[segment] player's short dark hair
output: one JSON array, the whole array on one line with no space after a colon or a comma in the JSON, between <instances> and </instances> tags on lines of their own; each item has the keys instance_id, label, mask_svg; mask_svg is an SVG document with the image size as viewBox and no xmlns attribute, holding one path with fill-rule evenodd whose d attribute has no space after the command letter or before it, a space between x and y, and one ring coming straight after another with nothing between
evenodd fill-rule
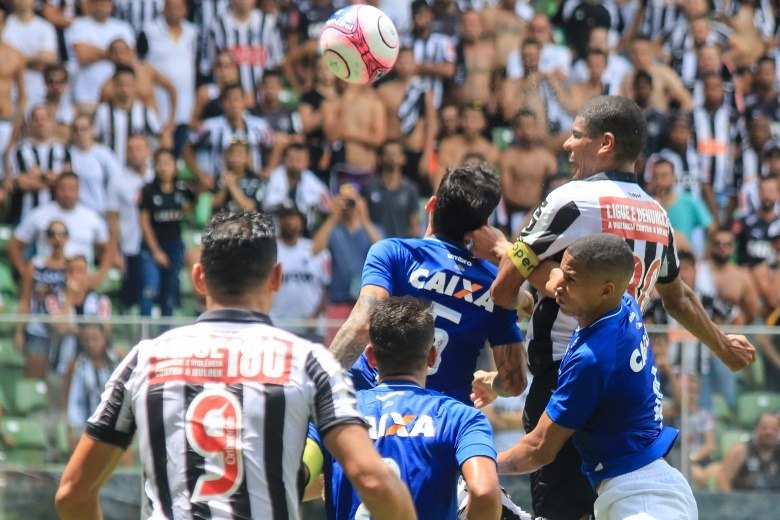
<instances>
[{"instance_id":1,"label":"player's short dark hair","mask_svg":"<svg viewBox=\"0 0 780 520\"><path fill-rule=\"evenodd\" d=\"M647 135L646 121L643 112L633 100L620 96L598 96L587 103L578 114L584 121L589 135L594 136L610 132L615 136L615 158L620 161L635 161L640 155L644 149Z\"/></svg>"},{"instance_id":2,"label":"player's short dark hair","mask_svg":"<svg viewBox=\"0 0 780 520\"><path fill-rule=\"evenodd\" d=\"M236 90L240 91L243 97L243 89L240 83L236 83L232 83L225 85L220 93L219 98L220 103L224 103L228 96L231 91Z\"/></svg>"},{"instance_id":3,"label":"player's short dark hair","mask_svg":"<svg viewBox=\"0 0 780 520\"><path fill-rule=\"evenodd\" d=\"M59 62L46 65L43 70L43 75L45 79L51 77L52 74L57 73L61 73L65 75L66 82L69 77L69 73L66 67L62 63Z\"/></svg>"},{"instance_id":4,"label":"player's short dark hair","mask_svg":"<svg viewBox=\"0 0 780 520\"><path fill-rule=\"evenodd\" d=\"M579 239L566 249L568 254L582 264L582 268L589 273L608 274L613 282L617 285L624 285L619 292L623 293L634 270L634 253L624 239L612 234L600 233Z\"/></svg>"},{"instance_id":5,"label":"player's short dark hair","mask_svg":"<svg viewBox=\"0 0 780 520\"><path fill-rule=\"evenodd\" d=\"M378 302L372 308L369 319L369 338L375 354L379 374L405 374L419 370L425 367L434 338L434 319L431 303L425 300L408 296L402 297L389 297Z\"/></svg>"},{"instance_id":6,"label":"player's short dark hair","mask_svg":"<svg viewBox=\"0 0 780 520\"><path fill-rule=\"evenodd\" d=\"M135 70L131 67L126 65L116 65L114 73L112 77L114 79L118 78L121 74L129 74L135 78L136 74Z\"/></svg>"},{"instance_id":7,"label":"player's short dark hair","mask_svg":"<svg viewBox=\"0 0 780 520\"><path fill-rule=\"evenodd\" d=\"M685 249L678 249L678 258L679 262L688 261L695 266L696 262L696 258L694 254L690 251Z\"/></svg>"},{"instance_id":8,"label":"player's short dark hair","mask_svg":"<svg viewBox=\"0 0 780 520\"><path fill-rule=\"evenodd\" d=\"M202 236L201 264L209 294L217 298L227 298L241 296L257 289L267 278L272 268L277 263L277 248L275 228L271 219L265 215L257 212L239 211L217 213L207 223Z\"/></svg>"},{"instance_id":9,"label":"player's short dark hair","mask_svg":"<svg viewBox=\"0 0 780 520\"><path fill-rule=\"evenodd\" d=\"M485 162L475 164L462 164L448 171L443 178L436 194L436 203L433 211L432 224L434 233L448 239L459 242L463 241L464 235L485 225L489 216L498 204L501 196L498 176L492 166Z\"/></svg>"}]
</instances>

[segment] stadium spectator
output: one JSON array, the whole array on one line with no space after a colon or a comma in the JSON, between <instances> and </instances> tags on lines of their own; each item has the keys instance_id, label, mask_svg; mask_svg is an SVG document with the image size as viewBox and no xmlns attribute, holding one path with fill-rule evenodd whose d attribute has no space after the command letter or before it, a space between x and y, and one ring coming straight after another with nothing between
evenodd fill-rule
<instances>
[{"instance_id":1,"label":"stadium spectator","mask_svg":"<svg viewBox=\"0 0 780 520\"><path fill-rule=\"evenodd\" d=\"M190 121L190 126L194 129L198 129L201 125L202 121L209 118L221 116L224 112L221 101L222 93L225 87L229 85L238 84L239 75L238 68L233 59L232 55L226 50L218 54L214 62L211 75L213 82L203 84L198 87L195 96L195 102ZM254 106L255 100L254 93L242 90L244 102L244 107L248 109Z\"/></svg>"},{"instance_id":2,"label":"stadium spectator","mask_svg":"<svg viewBox=\"0 0 780 520\"><path fill-rule=\"evenodd\" d=\"M526 109L518 112L513 121L514 144L501 153L498 164L501 186L502 200L495 212L494 223L509 236L515 236L527 221L531 213L543 200L543 187L547 180L557 172L558 165L555 157L544 145L539 132L536 113Z\"/></svg>"},{"instance_id":3,"label":"stadium spectator","mask_svg":"<svg viewBox=\"0 0 780 520\"><path fill-rule=\"evenodd\" d=\"M136 35L140 35L145 26L154 20L163 9L164 0L115 0L114 12L117 18L129 24L134 30Z\"/></svg>"},{"instance_id":4,"label":"stadium spectator","mask_svg":"<svg viewBox=\"0 0 780 520\"><path fill-rule=\"evenodd\" d=\"M403 238L420 236L419 208L419 193L415 184L405 177L402 172L404 168L406 159L401 141L387 140L380 151L380 167L377 175L371 178L361 189L361 194L367 203L370 217L385 238L399 237Z\"/></svg>"},{"instance_id":5,"label":"stadium spectator","mask_svg":"<svg viewBox=\"0 0 780 520\"><path fill-rule=\"evenodd\" d=\"M6 23L3 32L3 41L21 53L26 61L26 68L24 76L24 92L27 102L31 107L44 102L45 92L44 80L42 72L46 66L54 64L57 59L57 44L56 33L53 25L35 14L36 0L13 0L11 3L13 7L13 14L7 17Z\"/></svg>"},{"instance_id":6,"label":"stadium spectator","mask_svg":"<svg viewBox=\"0 0 780 520\"><path fill-rule=\"evenodd\" d=\"M522 16L515 10L522 7L529 7L522 2L518 4L517 0L501 0L493 3L487 2L479 12L485 33L494 48L496 68L506 73L506 65L510 54L518 49L527 32L527 20L531 16ZM534 11L530 9L530 15ZM525 14L529 10L524 10Z\"/></svg>"},{"instance_id":7,"label":"stadium spectator","mask_svg":"<svg viewBox=\"0 0 780 520\"><path fill-rule=\"evenodd\" d=\"M310 168L322 182L329 182L330 149L325 137L323 126L322 107L324 101L338 97L336 89L336 77L328 70L323 57L316 57L313 67L313 83L312 88L302 94L298 107L304 134L304 141L309 151L310 161Z\"/></svg>"},{"instance_id":8,"label":"stadium spectator","mask_svg":"<svg viewBox=\"0 0 780 520\"><path fill-rule=\"evenodd\" d=\"M270 175L263 204L263 209L268 212L274 212L288 200L292 200L297 208L305 217L304 236L310 236L326 213L331 213L331 200L328 188L309 168L309 160L307 148L301 144L293 143L285 149L282 165L278 166Z\"/></svg>"},{"instance_id":9,"label":"stadium spectator","mask_svg":"<svg viewBox=\"0 0 780 520\"><path fill-rule=\"evenodd\" d=\"M154 162L155 180L143 187L139 209L142 236L141 257L140 261L142 288L140 303L140 315L150 317L154 303L159 303L161 316L171 316L179 300L179 275L184 259L184 245L182 239L182 224L185 214L194 202L195 196L186 185L175 180L176 174L176 160L171 150L162 148L154 152Z\"/></svg>"},{"instance_id":10,"label":"stadium spectator","mask_svg":"<svg viewBox=\"0 0 780 520\"><path fill-rule=\"evenodd\" d=\"M325 23L342 3L332 0L313 0L305 3L296 3L291 6L291 11L288 16L286 43L288 51L285 59L284 68L285 74L294 89L299 92L303 92L314 86L309 82L313 79L311 72L316 72L311 70L309 66L318 60L318 45L320 34Z\"/></svg>"},{"instance_id":11,"label":"stadium spectator","mask_svg":"<svg viewBox=\"0 0 780 520\"><path fill-rule=\"evenodd\" d=\"M573 54L573 61L586 58L591 31L600 29L608 31L614 25L619 25L611 18L618 13L610 11L609 6L614 6L614 2L599 2L591 0L563 0L554 21L559 22L562 27L566 41Z\"/></svg>"},{"instance_id":12,"label":"stadium spectator","mask_svg":"<svg viewBox=\"0 0 780 520\"><path fill-rule=\"evenodd\" d=\"M540 47L538 62L536 66L540 72L548 74L556 74L562 77L569 77L572 59L571 52L566 46L555 43L553 31L549 17L543 13L536 13L528 23L528 31L526 35L526 40L537 41ZM519 44L507 58L506 70L508 79L517 79L528 76L527 66L521 56L522 48Z\"/></svg>"},{"instance_id":13,"label":"stadium spectator","mask_svg":"<svg viewBox=\"0 0 780 520\"><path fill-rule=\"evenodd\" d=\"M757 213L760 204L759 197L758 180L761 176L769 174L776 178L780 178L780 163L775 156L780 156L780 142L772 137L772 122L766 115L753 113L747 120L747 139L742 140L734 170L734 188L739 193L737 201L732 201L727 210L727 214L732 214L736 209L740 218ZM775 170L771 170L774 164Z\"/></svg>"},{"instance_id":14,"label":"stadium spectator","mask_svg":"<svg viewBox=\"0 0 780 520\"><path fill-rule=\"evenodd\" d=\"M151 70L157 71L161 77L167 79L174 88L176 103L173 103L171 94L163 95L159 91L155 92L159 112L163 121L173 121L175 128L173 134L174 151L178 157L189 134L188 124L192 116L196 100L195 94L196 78L195 62L198 37L198 29L186 19L188 6L186 0L165 0L161 15L147 22L139 39L148 47L145 60Z\"/></svg>"},{"instance_id":15,"label":"stadium spectator","mask_svg":"<svg viewBox=\"0 0 780 520\"><path fill-rule=\"evenodd\" d=\"M503 63L499 62L495 54L496 50L493 42L485 37L479 12L469 8L461 14L461 24L460 37L456 46L456 69L453 81L457 99L459 104L480 103L486 105L495 94L492 89L493 72L497 68L502 67Z\"/></svg>"},{"instance_id":16,"label":"stadium spectator","mask_svg":"<svg viewBox=\"0 0 780 520\"><path fill-rule=\"evenodd\" d=\"M435 108L441 107L443 100L445 80L452 79L456 69L455 64L456 58L453 38L449 35L433 32L434 14L432 7L426 0L414 0L411 4L413 26L410 34L401 36L401 46L413 48L416 67L416 75L422 78L424 89L432 92L433 103Z\"/></svg>"},{"instance_id":17,"label":"stadium spectator","mask_svg":"<svg viewBox=\"0 0 780 520\"><path fill-rule=\"evenodd\" d=\"M689 485L680 472L670 466L663 458L674 444L679 432L663 424L663 417L658 408L663 397L658 389L654 358L636 301L626 291L634 270L634 253L622 238L608 234L596 234L576 241L565 250L559 268L551 269L548 290L555 293L561 312L576 318L579 326L571 337L566 355L561 362L559 382L535 427L512 448L498 455L499 473L523 473L535 470L553 462L567 440L574 436L583 461L582 470L599 496L593 509L598 518L626 518L638 516L697 518L697 506ZM491 393L489 388L476 388L478 401Z\"/></svg>"},{"instance_id":18,"label":"stadium spectator","mask_svg":"<svg viewBox=\"0 0 780 520\"><path fill-rule=\"evenodd\" d=\"M250 168L249 151L246 142L237 141L230 144L225 152L224 159L225 168L217 180L216 191L212 199L212 211L237 211L241 209L247 211L256 211L260 209L265 196L268 180L260 177Z\"/></svg>"},{"instance_id":19,"label":"stadium spectator","mask_svg":"<svg viewBox=\"0 0 780 520\"><path fill-rule=\"evenodd\" d=\"M132 441L134 431L153 442L141 444L141 458L146 478L145 491L151 514L173 516L173 507L192 509L197 515L208 514L210 504L245 517L268 518L276 513L296 520L300 517L297 479L309 420L313 420L322 434L327 449L340 461L371 515L378 520L394 518L417 519L408 491L375 451L355 405L354 394L343 371L324 349L271 326L267 315L282 274L276 265L276 242L271 221L254 213L223 214L213 217L205 231L202 261L193 267L193 283L200 292L206 293L209 310L201 316L198 324L166 333L163 340L144 341L135 347L110 379L106 395L122 406L107 406L108 398L99 405L64 472L56 498L57 510L63 520L101 516L97 494ZM173 400L166 404L170 421L160 421L162 403L183 393L192 384L182 376L167 377L156 367L161 348L168 348L181 359L191 359L198 345L193 333L205 344L211 344L215 334L227 338L240 338L241 343L226 340L222 356L247 356L247 347L257 353L270 352L281 345L290 345L291 377L282 381L259 370L257 375L234 378L225 364L220 376L206 376L208 382L236 384L245 399L263 399L264 407L243 407L231 392L217 389L201 390L185 400ZM202 449L197 433L182 445L185 427L208 437L202 421L218 412L227 413L251 432L236 448L235 474L225 483L239 491L240 500L232 500L218 490L198 487L198 495L193 496L196 480L168 479L167 463L185 464L188 449ZM218 480L222 472L202 458L199 466L208 481ZM225 430L232 442L237 440L231 430ZM271 474L280 476L274 480L265 477ZM246 267L238 272L237 262Z\"/></svg>"},{"instance_id":20,"label":"stadium spectator","mask_svg":"<svg viewBox=\"0 0 780 520\"><path fill-rule=\"evenodd\" d=\"M68 48L68 44L66 40L66 34L68 29L77 17L83 15L82 3L86 6L87 2L80 2L77 0L46 0L37 4L36 9L40 11L41 16L55 27L57 38L57 56L59 61L65 63L69 61L70 56L73 51Z\"/></svg>"},{"instance_id":21,"label":"stadium spectator","mask_svg":"<svg viewBox=\"0 0 780 520\"><path fill-rule=\"evenodd\" d=\"M13 190L12 194L9 220L15 224L21 221L34 209L50 202L52 198L52 188L61 173L72 171L70 151L63 143L57 141L54 134L54 122L46 107L38 105L29 112L28 136L15 144L8 153L8 172Z\"/></svg>"},{"instance_id":22,"label":"stadium spectator","mask_svg":"<svg viewBox=\"0 0 780 520\"><path fill-rule=\"evenodd\" d=\"M112 150L121 164L126 165L127 141L130 136L141 135L151 139L159 140L161 146L169 145L171 141L169 129L163 127L156 110L144 104L137 93L138 79L134 68L122 65L117 67L111 79L113 86L113 100L99 104L95 113L94 125L96 138Z\"/></svg>"},{"instance_id":23,"label":"stadium spectator","mask_svg":"<svg viewBox=\"0 0 780 520\"><path fill-rule=\"evenodd\" d=\"M79 177L79 201L87 207L104 217L106 210L107 188L112 177L119 175L123 168L113 151L103 144L94 142L92 118L81 113L74 119L70 133L72 138L70 148L71 164L73 169Z\"/></svg>"},{"instance_id":24,"label":"stadium spectator","mask_svg":"<svg viewBox=\"0 0 780 520\"><path fill-rule=\"evenodd\" d=\"M70 94L68 85L70 76L66 67L60 63L56 63L51 65L46 66L43 71L43 76L46 88L45 98L43 102L48 109L57 126L55 133L59 142L69 142L70 138L70 128L76 113Z\"/></svg>"},{"instance_id":25,"label":"stadium spectator","mask_svg":"<svg viewBox=\"0 0 780 520\"><path fill-rule=\"evenodd\" d=\"M667 123L667 116L651 104L653 89L653 77L647 72L643 70L639 70L634 74L633 85L633 99L643 112L647 127L647 139L643 154L643 160L658 152L662 149L666 131Z\"/></svg>"},{"instance_id":26,"label":"stadium spectator","mask_svg":"<svg viewBox=\"0 0 780 520\"><path fill-rule=\"evenodd\" d=\"M258 101L254 113L266 121L277 135L284 138L283 145L292 142L302 142L302 122L298 112L282 104L281 97L284 87L282 74L277 69L269 69L264 74L257 91Z\"/></svg>"},{"instance_id":27,"label":"stadium spectator","mask_svg":"<svg viewBox=\"0 0 780 520\"><path fill-rule=\"evenodd\" d=\"M374 303L391 295L424 297L436 302L439 315L437 321L440 332L437 338L438 360L430 371L426 386L468 404L472 380L479 353L487 343L500 374L487 380L502 395L520 395L526 384L526 363L515 311L496 308L485 288L494 275L493 267L474 257L466 247L467 233L484 224L499 201L499 186L496 174L487 163L462 164L447 173L437 193L427 202L428 225L424 239L387 239L373 246L363 268L363 276L356 304L330 347L343 366L351 366L357 389L375 387L376 373L361 353L367 341L368 316Z\"/></svg>"},{"instance_id":28,"label":"stadium spectator","mask_svg":"<svg viewBox=\"0 0 780 520\"><path fill-rule=\"evenodd\" d=\"M434 108L432 95L429 90L425 90L421 79L415 75L415 66L413 48L402 48L393 70L394 76L380 85L376 90L385 105L387 113L387 140L401 140L405 157L403 172L405 177L415 183L421 192L428 192L430 188L428 179L436 131L436 112Z\"/></svg>"},{"instance_id":29,"label":"stadium spectator","mask_svg":"<svg viewBox=\"0 0 780 520\"><path fill-rule=\"evenodd\" d=\"M250 151L252 169L263 177L267 177L269 173L278 163L281 149L271 128L266 121L247 112L242 87L235 83L223 88L220 94L220 102L224 111L223 115L209 118L196 128L183 149L183 157L190 170L196 174L200 187L207 190L213 190L220 173L224 170L223 154L231 142L238 140L246 141Z\"/></svg>"},{"instance_id":30,"label":"stadium spectator","mask_svg":"<svg viewBox=\"0 0 780 520\"><path fill-rule=\"evenodd\" d=\"M480 153L489 164L494 165L498 163L499 153L494 144L482 135L487 123L483 106L478 104L464 105L460 110L460 132L452 136L442 139L439 148L437 169L431 176L431 188L436 192L446 172L460 164L463 160L464 156L470 153Z\"/></svg>"},{"instance_id":31,"label":"stadium spectator","mask_svg":"<svg viewBox=\"0 0 780 520\"><path fill-rule=\"evenodd\" d=\"M756 114L761 114L769 118L774 122L780 120L780 104L777 82L778 76L776 63L774 58L767 56L762 56L756 65L756 71L752 79L749 92L745 97L746 114L750 117Z\"/></svg>"},{"instance_id":32,"label":"stadium spectator","mask_svg":"<svg viewBox=\"0 0 780 520\"><path fill-rule=\"evenodd\" d=\"M134 30L125 22L111 17L114 5L113 0L85 0L85 16L79 16L69 26L66 33L67 46L73 53L71 59L77 64L73 80L73 95L75 103L86 111L93 111L98 100L101 87L112 74L115 66L108 60L107 52L109 45L117 39L123 40L133 49L136 44Z\"/></svg>"},{"instance_id":33,"label":"stadium spectator","mask_svg":"<svg viewBox=\"0 0 780 520\"><path fill-rule=\"evenodd\" d=\"M316 255L312 254L312 241L302 236L305 229L305 215L297 209L293 201L287 201L276 210L279 223L277 243L278 251L278 261L283 271L281 285L270 311L272 320L291 321L305 320L309 323L285 325L283 329L320 344L323 339L322 331L319 325L315 325L311 322L317 320L325 313L327 302L327 288L331 281L330 254L328 250L323 250Z\"/></svg>"},{"instance_id":34,"label":"stadium spectator","mask_svg":"<svg viewBox=\"0 0 780 520\"><path fill-rule=\"evenodd\" d=\"M142 190L146 184L154 181L154 172L150 165L151 155L146 138L140 135L131 137L128 141L128 163L125 168L111 176L108 182L106 205L106 218L109 229L110 239L116 254L115 264L119 265L123 272L120 299L125 308L128 309L140 303L142 285L141 268L141 247L143 238L140 221L139 206L142 199Z\"/></svg>"},{"instance_id":35,"label":"stadium spectator","mask_svg":"<svg viewBox=\"0 0 780 520\"><path fill-rule=\"evenodd\" d=\"M376 448L386 461L392 461L401 478L410 489L417 513L422 518L457 518L458 503L456 494L458 477L461 473L470 493L465 513L467 518L491 520L501 517L501 493L496 472L492 432L486 417L472 407L434 391L426 390L426 372L435 364L438 354L434 341L434 312L430 302L406 296L386 298L373 306L369 320L369 343L365 351L369 362L378 371L377 387L357 392L357 407L370 426ZM314 451L320 451L324 461L326 507L330 516L340 518L359 515L365 510L346 479L343 469L323 447L316 428L309 428L309 438L315 442L305 449L304 460ZM386 417L397 415L411 419L393 436L385 426Z\"/></svg>"},{"instance_id":36,"label":"stadium spectator","mask_svg":"<svg viewBox=\"0 0 780 520\"><path fill-rule=\"evenodd\" d=\"M609 77L606 73L608 56L606 52L595 48L586 50L584 58L586 64L587 76L583 81L572 82L565 91L561 87L560 83L553 79L550 83L558 94L557 98L562 107L570 114L575 114L589 100L600 95L609 94L611 88L605 83Z\"/></svg>"},{"instance_id":37,"label":"stadium spectator","mask_svg":"<svg viewBox=\"0 0 780 520\"><path fill-rule=\"evenodd\" d=\"M46 232L50 223L55 220L61 220L68 230L69 255L82 255L87 259L89 267L93 265L95 258L99 259L99 265L90 282L92 287L99 286L114 258L108 242L109 238L106 223L98 213L78 202L79 198L79 177L70 171L58 175L54 183L54 200L39 206L30 212L15 229L8 250L8 257L17 271L22 272L27 245L34 244L36 254L45 254L49 251Z\"/></svg>"},{"instance_id":38,"label":"stadium spectator","mask_svg":"<svg viewBox=\"0 0 780 520\"><path fill-rule=\"evenodd\" d=\"M604 93L611 95L618 94L622 81L626 74L632 70L632 64L624 57L615 51L609 42L609 31L604 28L593 28L590 32L586 51L591 49L600 51L606 54L607 60L605 69L601 77L605 89ZM585 59L580 59L573 64L569 76L569 81L574 82L584 82L588 80L590 75Z\"/></svg>"},{"instance_id":39,"label":"stadium spectator","mask_svg":"<svg viewBox=\"0 0 780 520\"><path fill-rule=\"evenodd\" d=\"M752 491L777 492L780 488L780 445L777 440L780 433L780 416L775 412L765 412L758 418L750 440L733 445L725 455L716 477L716 487L719 492L728 493L734 491Z\"/></svg>"},{"instance_id":40,"label":"stadium spectator","mask_svg":"<svg viewBox=\"0 0 780 520\"><path fill-rule=\"evenodd\" d=\"M49 255L39 254L28 261L20 272L21 282L18 311L20 315L30 314L49 315L54 308L54 302L59 299L59 294L65 290L66 278L66 246L68 239L68 229L61 220L53 220L47 225L46 238L49 248ZM17 323L14 336L14 346L25 355L25 377L43 379L47 371L50 351L54 341L51 327L46 323L32 319L25 322Z\"/></svg>"}]
</instances>

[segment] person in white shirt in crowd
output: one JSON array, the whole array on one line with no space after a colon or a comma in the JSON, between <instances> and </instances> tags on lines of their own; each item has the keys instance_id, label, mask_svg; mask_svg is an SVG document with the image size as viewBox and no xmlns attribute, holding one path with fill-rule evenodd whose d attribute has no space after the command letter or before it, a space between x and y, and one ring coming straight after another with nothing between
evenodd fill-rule
<instances>
[{"instance_id":1,"label":"person in white shirt in crowd","mask_svg":"<svg viewBox=\"0 0 780 520\"><path fill-rule=\"evenodd\" d=\"M609 44L609 30L602 28L595 28L591 30L588 42L588 49L597 49L607 54L607 61L606 68L602 75L601 80L605 87L607 94L614 95L618 93L625 75L631 71L633 67L627 59L615 51ZM589 73L586 59L583 58L577 61L572 65L569 77L569 83L579 83L586 82L589 78Z\"/></svg>"},{"instance_id":2,"label":"person in white shirt in crowd","mask_svg":"<svg viewBox=\"0 0 780 520\"><path fill-rule=\"evenodd\" d=\"M161 15L145 24L139 43L145 42L147 49L145 61L155 70L170 81L176 91L176 104L171 103L170 98L162 92L160 88L155 88L155 94L161 119L174 122L173 149L178 157L189 134L188 124L195 105L195 83L196 75L195 64L198 36L198 29L187 20L187 2L183 0L165 0Z\"/></svg>"},{"instance_id":3,"label":"person in white shirt in crowd","mask_svg":"<svg viewBox=\"0 0 780 520\"><path fill-rule=\"evenodd\" d=\"M56 32L53 25L35 14L35 0L12 0L13 12L6 20L6 26L3 32L3 41L23 54L26 60L26 69L24 78L26 99L30 105L36 105L43 102L45 94L44 78L42 72L45 66L55 63L57 59L57 47Z\"/></svg>"},{"instance_id":4,"label":"person in white shirt in crowd","mask_svg":"<svg viewBox=\"0 0 780 520\"><path fill-rule=\"evenodd\" d=\"M572 61L571 52L566 46L554 43L552 27L549 19L544 13L537 13L530 21L528 27L528 37L539 42L541 47L538 69L544 73L555 73L565 78L569 76ZM507 62L507 78L512 79L523 78L525 74L519 48L508 55Z\"/></svg>"},{"instance_id":5,"label":"person in white shirt in crowd","mask_svg":"<svg viewBox=\"0 0 780 520\"><path fill-rule=\"evenodd\" d=\"M9 44L5 43L3 33L6 23L7 8L0 3L0 61L3 65L0 69L0 154L5 154L9 146L20 135L25 113L26 100L24 74L26 69L26 61L24 55ZM9 175L4 175L2 186L4 193L12 188L9 183L10 179ZM0 173L4 173L5 161L0 161Z\"/></svg>"},{"instance_id":6,"label":"person in white shirt in crowd","mask_svg":"<svg viewBox=\"0 0 780 520\"><path fill-rule=\"evenodd\" d=\"M190 127L199 128L203 120L224 114L220 99L223 91L227 86L239 83L239 70L230 52L224 51L217 55L212 67L211 74L213 82L203 84L199 86L195 94L195 103L190 120ZM255 106L255 92L243 91L245 109L249 109Z\"/></svg>"},{"instance_id":7,"label":"person in white shirt in crowd","mask_svg":"<svg viewBox=\"0 0 780 520\"><path fill-rule=\"evenodd\" d=\"M286 330L315 342L322 342L324 335L318 326L312 324L284 325L284 320L315 320L321 316L327 304L327 287L330 282L330 255L327 249L313 256L311 240L303 237L305 226L305 215L299 211L294 202L287 200L277 210L278 223L277 260L282 267L282 282L270 312L271 318Z\"/></svg>"},{"instance_id":8,"label":"person in white shirt in crowd","mask_svg":"<svg viewBox=\"0 0 780 520\"><path fill-rule=\"evenodd\" d=\"M8 257L16 270L21 272L24 267L24 252L29 244L36 243L36 254L46 254L48 247L46 232L51 221L56 220L63 221L69 232L69 254L85 256L91 266L98 255L101 263L90 281L92 287L99 286L113 260L111 251L108 247L108 229L104 220L99 214L79 202L79 177L71 172L64 172L57 177L54 183L54 200L35 208L24 218L16 228L8 248Z\"/></svg>"},{"instance_id":9,"label":"person in white shirt in crowd","mask_svg":"<svg viewBox=\"0 0 780 520\"><path fill-rule=\"evenodd\" d=\"M108 47L114 40L121 39L127 42L131 47L135 47L135 37L133 29L125 22L112 17L113 0L84 0L84 7L88 15L77 18L67 30L66 40L71 51L71 58L76 64L76 70L73 80L74 101L84 109L89 111L93 109L99 97L100 89L107 79L112 75L114 68L107 56Z\"/></svg>"},{"instance_id":10,"label":"person in white shirt in crowd","mask_svg":"<svg viewBox=\"0 0 780 520\"><path fill-rule=\"evenodd\" d=\"M106 192L111 178L120 174L123 168L115 154L105 145L95 142L91 118L83 113L76 117L72 126L70 151L73 171L77 172L80 181L79 194L79 201L101 215L105 214L107 208L106 203Z\"/></svg>"},{"instance_id":11,"label":"person in white shirt in crowd","mask_svg":"<svg viewBox=\"0 0 780 520\"><path fill-rule=\"evenodd\" d=\"M70 152L67 146L57 140L54 133L54 122L46 106L40 105L32 108L28 116L28 137L15 144L10 150L8 156L8 171L13 188L9 218L10 222L16 223L25 218L33 209L51 201L52 195L51 189L60 173L72 171Z\"/></svg>"},{"instance_id":12,"label":"person in white shirt in crowd","mask_svg":"<svg viewBox=\"0 0 780 520\"><path fill-rule=\"evenodd\" d=\"M147 140L144 136L133 136L128 140L127 165L123 170L109 179L107 191L106 214L112 248L115 252L115 262L123 271L120 299L125 308L129 308L139 303L142 285L140 255L142 236L140 221L139 204L143 187L154 179L154 172L151 166L151 154Z\"/></svg>"},{"instance_id":13,"label":"person in white shirt in crowd","mask_svg":"<svg viewBox=\"0 0 780 520\"><path fill-rule=\"evenodd\" d=\"M68 46L65 36L67 30L72 24L76 17L82 15L81 0L39 0L36 4L36 9L44 19L51 23L55 28L57 38L58 58L61 62L68 62L72 49L68 50Z\"/></svg>"},{"instance_id":14,"label":"person in white shirt in crowd","mask_svg":"<svg viewBox=\"0 0 780 520\"><path fill-rule=\"evenodd\" d=\"M305 217L304 235L309 236L323 215L330 212L331 206L331 200L328 188L309 168L309 154L305 144L293 143L286 148L284 154L284 162L271 173L263 206L264 211L273 212L289 199L293 201L296 207Z\"/></svg>"},{"instance_id":15,"label":"person in white shirt in crowd","mask_svg":"<svg viewBox=\"0 0 780 520\"><path fill-rule=\"evenodd\" d=\"M170 134L164 133L157 112L153 109L144 105L137 95L137 79L134 69L126 66L118 66L113 76L114 94L114 102L104 102L98 105L95 115L94 125L96 137L115 153L121 164L126 164L127 139L133 135L143 135L149 138L159 138L161 147L170 144Z\"/></svg>"},{"instance_id":16,"label":"person in white shirt in crowd","mask_svg":"<svg viewBox=\"0 0 780 520\"><path fill-rule=\"evenodd\" d=\"M68 142L70 139L70 128L76 113L72 100L68 86L70 74L65 66L59 62L45 66L43 74L46 91L43 103L48 109L55 122L55 134L58 140L62 142Z\"/></svg>"}]
</instances>

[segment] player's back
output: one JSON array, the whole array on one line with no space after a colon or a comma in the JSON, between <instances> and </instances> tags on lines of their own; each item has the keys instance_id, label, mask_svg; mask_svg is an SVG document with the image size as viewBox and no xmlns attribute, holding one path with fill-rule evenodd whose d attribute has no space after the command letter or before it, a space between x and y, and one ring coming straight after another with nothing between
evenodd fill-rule
<instances>
[{"instance_id":1,"label":"player's back","mask_svg":"<svg viewBox=\"0 0 780 520\"><path fill-rule=\"evenodd\" d=\"M496 306L490 296L490 286L496 275L496 267L475 257L462 245L435 237L428 237L423 239L386 239L373 245L364 266L362 285L375 285L385 288L393 296L414 296L432 301L436 319L435 344L438 353L435 364L429 371L426 386L469 404L470 387L477 358L484 345L497 346L521 341L515 312ZM376 375L367 366L365 357L361 357L353 371L356 387L360 389L370 385L370 380Z\"/></svg>"},{"instance_id":2,"label":"player's back","mask_svg":"<svg viewBox=\"0 0 780 520\"><path fill-rule=\"evenodd\" d=\"M467 459L476 456L495 457L490 426L486 418L477 410L437 392L421 388L413 383L398 381L390 381L375 388L357 392L358 408L369 425L369 434L385 461L397 471L410 490L419 518L455 519L457 514L456 488L461 466ZM328 504L333 506L328 517L341 519L350 518L360 519L369 517L360 508L360 501L339 465L328 458L326 469L326 482L331 482L331 487L325 490L329 496Z\"/></svg>"},{"instance_id":3,"label":"player's back","mask_svg":"<svg viewBox=\"0 0 780 520\"><path fill-rule=\"evenodd\" d=\"M116 396L94 414L87 429L99 430L105 438L129 436L137 424L145 480L147 517L185 519L217 516L237 518L299 518L298 474L309 419L313 412L319 427L328 427L347 419L342 413L351 407L355 399L336 362L324 348L272 327L266 317L245 311L228 310L205 313L198 323L173 330L136 346L124 362L124 368L106 388Z\"/></svg>"}]
</instances>

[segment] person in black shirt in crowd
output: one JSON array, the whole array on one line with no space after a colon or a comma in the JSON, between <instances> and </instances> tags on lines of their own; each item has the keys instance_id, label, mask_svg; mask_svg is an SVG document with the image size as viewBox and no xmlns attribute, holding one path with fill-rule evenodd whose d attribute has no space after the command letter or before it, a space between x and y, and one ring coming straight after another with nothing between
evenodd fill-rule
<instances>
[{"instance_id":1,"label":"person in black shirt in crowd","mask_svg":"<svg viewBox=\"0 0 780 520\"><path fill-rule=\"evenodd\" d=\"M194 195L184 183L175 182L176 170L176 160L172 150L160 148L154 153L155 180L143 188L140 207L140 217L143 239L141 254L141 269L143 284L139 313L143 316L150 316L154 304L159 301L162 316L171 316L174 306L178 303L179 287L179 271L182 265L184 252L181 224L186 210L195 199Z\"/></svg>"},{"instance_id":2,"label":"person in black shirt in crowd","mask_svg":"<svg viewBox=\"0 0 780 520\"><path fill-rule=\"evenodd\" d=\"M229 145L224 155L225 168L217 182L217 190L212 200L212 207L215 212L223 210L234 212L242 209L248 211L259 210L266 191L267 180L261 178L249 167L249 151L246 142L241 140L237 140Z\"/></svg>"}]
</instances>

